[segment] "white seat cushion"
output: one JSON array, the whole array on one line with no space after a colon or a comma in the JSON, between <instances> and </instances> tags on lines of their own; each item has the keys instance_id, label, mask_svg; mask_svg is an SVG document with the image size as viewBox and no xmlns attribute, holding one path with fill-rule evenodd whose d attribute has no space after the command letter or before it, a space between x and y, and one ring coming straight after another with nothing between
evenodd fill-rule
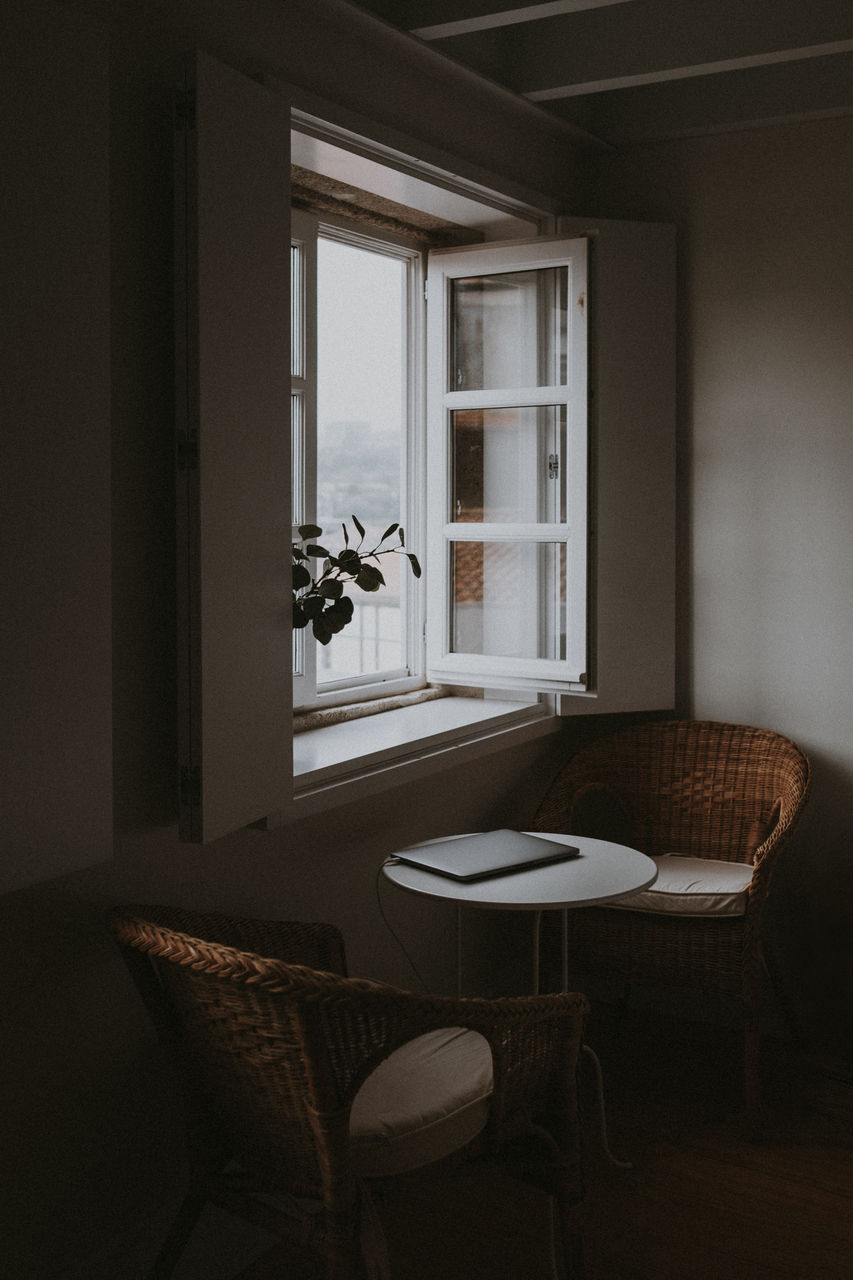
<instances>
[{"instance_id":1,"label":"white seat cushion","mask_svg":"<svg viewBox=\"0 0 853 1280\"><path fill-rule=\"evenodd\" d=\"M654 859L658 867L658 877L651 887L607 904L622 909L683 916L720 917L743 916L746 910L747 891L753 872L753 866L741 863L668 854Z\"/></svg>"},{"instance_id":2,"label":"white seat cushion","mask_svg":"<svg viewBox=\"0 0 853 1280\"><path fill-rule=\"evenodd\" d=\"M463 1147L483 1129L488 1118L493 1078L491 1050L485 1038L477 1032L453 1026L430 1032L403 1045L382 1062L363 1084L353 1102L350 1119L350 1133L356 1171L365 1176L395 1174L427 1164Z\"/></svg>"}]
</instances>

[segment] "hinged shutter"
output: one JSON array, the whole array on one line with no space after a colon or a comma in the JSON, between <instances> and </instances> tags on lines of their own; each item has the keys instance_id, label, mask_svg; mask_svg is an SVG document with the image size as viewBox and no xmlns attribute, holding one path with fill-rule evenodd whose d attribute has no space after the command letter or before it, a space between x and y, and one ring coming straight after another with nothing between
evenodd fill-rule
<instances>
[{"instance_id":1,"label":"hinged shutter","mask_svg":"<svg viewBox=\"0 0 853 1280\"><path fill-rule=\"evenodd\" d=\"M187 56L176 102L176 314L179 673L180 832L183 839L207 842L278 810L290 778L289 487L289 108L282 96L198 53Z\"/></svg>"}]
</instances>

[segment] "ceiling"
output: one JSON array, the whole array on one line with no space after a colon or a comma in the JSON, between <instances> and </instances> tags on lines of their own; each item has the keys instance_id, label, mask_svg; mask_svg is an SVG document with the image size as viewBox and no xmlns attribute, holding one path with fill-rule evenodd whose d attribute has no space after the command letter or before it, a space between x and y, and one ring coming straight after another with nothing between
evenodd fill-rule
<instances>
[{"instance_id":1,"label":"ceiling","mask_svg":"<svg viewBox=\"0 0 853 1280\"><path fill-rule=\"evenodd\" d=\"M548 0L525 4L517 0L359 0L359 7L428 44L433 49L535 103L554 116L616 146L767 124L853 114L853 0Z\"/></svg>"}]
</instances>

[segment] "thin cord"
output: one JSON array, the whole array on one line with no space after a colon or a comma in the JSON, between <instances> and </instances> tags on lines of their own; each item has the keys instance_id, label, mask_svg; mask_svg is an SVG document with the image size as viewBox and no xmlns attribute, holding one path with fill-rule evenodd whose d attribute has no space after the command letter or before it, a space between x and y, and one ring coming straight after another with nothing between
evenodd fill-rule
<instances>
[{"instance_id":1,"label":"thin cord","mask_svg":"<svg viewBox=\"0 0 853 1280\"><path fill-rule=\"evenodd\" d=\"M380 865L376 873L375 888L377 903L383 922L405 957L423 991L427 992L428 988L414 961L387 917L382 900L380 886L383 867L395 864L400 860L392 856L387 858Z\"/></svg>"}]
</instances>

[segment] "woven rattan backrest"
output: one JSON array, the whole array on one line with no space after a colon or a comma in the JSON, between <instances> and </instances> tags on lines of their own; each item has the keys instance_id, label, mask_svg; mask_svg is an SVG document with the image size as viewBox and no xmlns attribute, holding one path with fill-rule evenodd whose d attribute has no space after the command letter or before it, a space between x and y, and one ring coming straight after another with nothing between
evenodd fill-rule
<instances>
[{"instance_id":1,"label":"woven rattan backrest","mask_svg":"<svg viewBox=\"0 0 853 1280\"><path fill-rule=\"evenodd\" d=\"M578 830L585 805L594 794L606 796L624 824L624 841L653 856L674 852L695 856L750 862L756 850L777 830L780 836L791 827L804 802L809 787L809 763L794 742L774 732L748 726L706 721L670 721L640 724L597 741L578 752L551 785L532 823L536 830L596 835L597 830Z\"/></svg>"},{"instance_id":2,"label":"woven rattan backrest","mask_svg":"<svg viewBox=\"0 0 853 1280\"><path fill-rule=\"evenodd\" d=\"M343 945L338 931L329 926L243 920L160 907L123 909L112 913L111 926L160 1033L175 1054L187 1094L197 1089L227 1140L229 1151L255 1170L298 1196L321 1196L330 1159L327 1141L317 1136L317 1110L335 1110L321 1094L326 1077L312 1056L318 1037L310 1032L321 990L348 985L346 978L291 963L298 955L344 967ZM235 942L262 944L286 960L241 949ZM201 1111L190 1107L195 1122Z\"/></svg>"}]
</instances>

